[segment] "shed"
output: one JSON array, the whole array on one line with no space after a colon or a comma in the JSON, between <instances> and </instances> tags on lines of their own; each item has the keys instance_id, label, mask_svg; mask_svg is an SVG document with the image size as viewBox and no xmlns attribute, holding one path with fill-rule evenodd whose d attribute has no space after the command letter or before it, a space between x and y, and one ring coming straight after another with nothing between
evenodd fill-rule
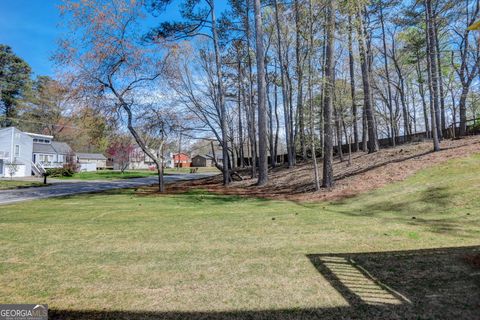
<instances>
[{"instance_id":1,"label":"shed","mask_svg":"<svg viewBox=\"0 0 480 320\"><path fill-rule=\"evenodd\" d=\"M201 155L197 155L192 158L192 162L191 166L194 167L210 167L212 166L212 162L211 158Z\"/></svg>"}]
</instances>

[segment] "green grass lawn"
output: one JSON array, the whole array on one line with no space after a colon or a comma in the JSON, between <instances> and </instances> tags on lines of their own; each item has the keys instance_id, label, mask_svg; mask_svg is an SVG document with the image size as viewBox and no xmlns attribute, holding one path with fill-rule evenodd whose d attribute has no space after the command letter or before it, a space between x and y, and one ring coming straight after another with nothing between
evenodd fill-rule
<instances>
[{"instance_id":1,"label":"green grass lawn","mask_svg":"<svg viewBox=\"0 0 480 320\"><path fill-rule=\"evenodd\" d=\"M221 196L198 191L185 194L161 196L144 195L127 190L29 202L0 207L0 302L5 303L49 303L51 319L183 319L187 318L210 319L288 319L347 318L364 319L443 318L472 319L478 316L479 294L479 277L477 272L462 260L463 256L480 251L480 154L422 171L406 180L366 194L338 202L301 203Z\"/></svg>"},{"instance_id":2,"label":"green grass lawn","mask_svg":"<svg viewBox=\"0 0 480 320\"><path fill-rule=\"evenodd\" d=\"M53 179L62 179L66 180L70 179L89 180L107 180L126 179L146 177L156 175L156 171L142 170L130 170L122 172L115 170L98 170L100 171L86 172L80 172L76 173L71 177L56 177Z\"/></svg>"},{"instance_id":3,"label":"green grass lawn","mask_svg":"<svg viewBox=\"0 0 480 320\"><path fill-rule=\"evenodd\" d=\"M101 170L93 172L82 172L76 173L71 177L55 177L55 179L62 179L66 180L70 179L89 180L109 180L124 179L139 178L153 176L157 175L157 171L145 170L128 170L123 173L117 170ZM191 168L178 168L180 169L165 168L165 175L172 174L181 174L190 173ZM215 168L198 168L198 173L221 173Z\"/></svg>"},{"instance_id":4,"label":"green grass lawn","mask_svg":"<svg viewBox=\"0 0 480 320\"><path fill-rule=\"evenodd\" d=\"M36 187L47 186L41 182L30 181L14 180L2 180L4 179L0 180L0 190L13 189L23 188L32 187Z\"/></svg>"}]
</instances>

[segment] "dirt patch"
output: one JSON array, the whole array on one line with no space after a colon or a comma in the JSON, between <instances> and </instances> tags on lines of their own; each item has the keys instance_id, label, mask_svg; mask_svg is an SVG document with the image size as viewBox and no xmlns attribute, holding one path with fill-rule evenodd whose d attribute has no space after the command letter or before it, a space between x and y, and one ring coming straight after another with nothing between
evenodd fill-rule
<instances>
[{"instance_id":1,"label":"dirt patch","mask_svg":"<svg viewBox=\"0 0 480 320\"><path fill-rule=\"evenodd\" d=\"M221 194L247 196L274 199L284 199L298 201L308 201L331 200L351 197L361 193L373 190L394 182L403 180L420 170L457 158L465 157L480 152L480 136L474 136L458 140L446 140L441 143L442 150L438 152L432 152L432 142L410 143L393 148L383 149L373 154L358 152L353 154L350 167L347 161L341 162L337 157L334 162L335 187L331 189L323 189L318 192L314 191L313 170L313 163L301 163L293 168L278 167L270 171L268 184L259 188L255 184L257 179L250 179L248 169L240 172L244 180L233 182L228 188L222 185L221 176L193 181L182 182L167 186L166 190L167 194L184 192L193 189L204 189L210 192ZM155 188L142 190L146 193L156 193ZM320 177L322 172L321 160L319 166Z\"/></svg>"}]
</instances>

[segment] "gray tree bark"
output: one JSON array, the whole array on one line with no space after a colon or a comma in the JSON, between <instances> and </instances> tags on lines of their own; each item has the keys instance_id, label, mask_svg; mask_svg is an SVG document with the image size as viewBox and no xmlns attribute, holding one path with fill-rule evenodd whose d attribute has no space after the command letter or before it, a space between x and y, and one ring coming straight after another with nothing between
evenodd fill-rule
<instances>
[{"instance_id":1,"label":"gray tree bark","mask_svg":"<svg viewBox=\"0 0 480 320\"><path fill-rule=\"evenodd\" d=\"M326 188L330 188L334 185L333 166L333 126L332 121L334 89L334 40L335 22L336 0L330 0L328 3L328 11L326 25L326 30L327 40L326 44L325 73L325 86L323 106L324 110L324 148L323 171L323 179L322 186Z\"/></svg>"},{"instance_id":2,"label":"gray tree bark","mask_svg":"<svg viewBox=\"0 0 480 320\"><path fill-rule=\"evenodd\" d=\"M268 181L268 152L267 129L266 95L265 69L263 35L263 30L260 0L255 0L254 3L255 21L256 41L256 51L257 73L258 119L259 162L258 173L258 180L257 185L261 186L266 184Z\"/></svg>"}]
</instances>

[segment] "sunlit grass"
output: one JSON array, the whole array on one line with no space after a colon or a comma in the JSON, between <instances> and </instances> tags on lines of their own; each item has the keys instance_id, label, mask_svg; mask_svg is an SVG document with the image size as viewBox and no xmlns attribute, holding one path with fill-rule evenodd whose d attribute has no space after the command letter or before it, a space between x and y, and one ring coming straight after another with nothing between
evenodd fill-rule
<instances>
[{"instance_id":1,"label":"sunlit grass","mask_svg":"<svg viewBox=\"0 0 480 320\"><path fill-rule=\"evenodd\" d=\"M303 203L244 198L209 194L199 190L183 194L160 196L146 196L129 189L57 199L48 199L0 207L0 302L5 303L48 303L50 308L100 310L213 311L236 310L267 310L345 307L349 302L324 279L306 257L310 254L350 253L476 245L480 245L480 155L448 162L440 166L422 171L406 180L366 194L337 202Z\"/></svg>"},{"instance_id":2,"label":"sunlit grass","mask_svg":"<svg viewBox=\"0 0 480 320\"><path fill-rule=\"evenodd\" d=\"M13 189L32 187L46 186L42 182L30 181L15 180L11 180L1 179L0 182L0 190Z\"/></svg>"}]
</instances>

